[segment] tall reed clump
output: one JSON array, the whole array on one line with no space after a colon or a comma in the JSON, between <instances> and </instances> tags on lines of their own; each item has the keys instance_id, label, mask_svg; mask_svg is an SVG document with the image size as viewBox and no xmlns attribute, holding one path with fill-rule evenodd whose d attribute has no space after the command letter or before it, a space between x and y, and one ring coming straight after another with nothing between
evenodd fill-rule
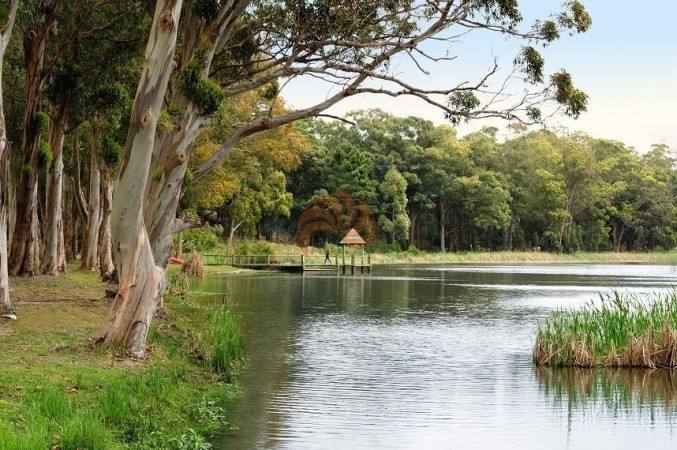
<instances>
[{"instance_id":1,"label":"tall reed clump","mask_svg":"<svg viewBox=\"0 0 677 450\"><path fill-rule=\"evenodd\" d=\"M589 303L579 310L560 310L550 315L538 329L533 355L534 364L541 366L568 367L625 367L648 368L677 368L677 289L665 294L656 294L653 299L643 300L631 295L622 295L616 292L605 296L600 295L601 304Z\"/></svg>"},{"instance_id":2,"label":"tall reed clump","mask_svg":"<svg viewBox=\"0 0 677 450\"><path fill-rule=\"evenodd\" d=\"M241 331L237 315L228 307L221 307L214 314L211 321L211 326L205 335L201 343L201 348L202 352L205 356L205 361L209 364L212 371L224 377L227 382L231 382L237 373L238 369L244 361L244 340Z\"/></svg>"},{"instance_id":3,"label":"tall reed clump","mask_svg":"<svg viewBox=\"0 0 677 450\"><path fill-rule=\"evenodd\" d=\"M186 261L182 267L182 273L184 273L191 277L203 278L204 274L204 263L200 253L194 252L187 261Z\"/></svg>"}]
</instances>

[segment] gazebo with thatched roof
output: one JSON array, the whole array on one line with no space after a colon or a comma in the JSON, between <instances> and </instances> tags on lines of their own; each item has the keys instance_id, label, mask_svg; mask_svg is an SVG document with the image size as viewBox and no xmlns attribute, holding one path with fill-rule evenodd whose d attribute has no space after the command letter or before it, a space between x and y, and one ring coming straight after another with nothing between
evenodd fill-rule
<instances>
[{"instance_id":1,"label":"gazebo with thatched roof","mask_svg":"<svg viewBox=\"0 0 677 450\"><path fill-rule=\"evenodd\" d=\"M363 248L366 243L365 241L353 227L347 234L340 242L340 244L346 246L346 245L351 246L360 246Z\"/></svg>"},{"instance_id":2,"label":"gazebo with thatched roof","mask_svg":"<svg viewBox=\"0 0 677 450\"><path fill-rule=\"evenodd\" d=\"M343 255L344 267L345 265L345 252L346 246L359 246L361 250L362 256L364 255L364 247L366 244L366 242L359 234L354 228L351 228L344 238L339 242L343 247Z\"/></svg>"}]
</instances>

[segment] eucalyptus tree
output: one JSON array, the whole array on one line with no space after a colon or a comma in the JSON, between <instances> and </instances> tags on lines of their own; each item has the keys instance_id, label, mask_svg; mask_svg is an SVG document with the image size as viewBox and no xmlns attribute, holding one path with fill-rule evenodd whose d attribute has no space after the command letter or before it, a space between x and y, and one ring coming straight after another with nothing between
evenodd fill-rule
<instances>
[{"instance_id":1,"label":"eucalyptus tree","mask_svg":"<svg viewBox=\"0 0 677 450\"><path fill-rule=\"evenodd\" d=\"M406 193L407 189L407 182L404 177L396 168L392 167L385 173L384 181L380 183L379 188L381 196L381 206L382 212L378 219L378 223L381 230L389 234L393 244L399 239L408 240L410 224L406 209L408 201Z\"/></svg>"},{"instance_id":2,"label":"eucalyptus tree","mask_svg":"<svg viewBox=\"0 0 677 450\"><path fill-rule=\"evenodd\" d=\"M316 116L347 97L367 93L417 97L442 109L453 123L470 118L497 117L535 121L543 116L537 106L546 100L561 105L565 113L576 116L585 109L587 97L573 86L570 75L563 70L546 79L543 59L533 45L555 41L563 31L582 32L590 27L590 18L579 1L568 2L560 14L523 28L517 0L482 0L418 2L401 0L371 1L286 0L282 2L269 0L194 0L185 9L181 0L157 0L143 71L138 87L112 210L112 241L120 276L120 289L102 328L100 340L120 343L133 353L141 356L151 319L166 286L164 269L171 253L171 235L188 226L175 217L193 141L223 100L267 85L274 93L283 81L309 74L333 83L335 90L327 98L311 106L276 115L264 107L224 139L215 155L191 173L197 181L220 163L239 141L256 133L311 116ZM418 87L395 74L389 64L398 57L435 60L450 59L454 56L429 54L424 44L432 39L454 39L481 31L512 36L526 44L513 61L525 81L536 87L531 94L506 99L503 92L487 92L488 80L498 74L498 61L478 79L442 89ZM156 138L157 124L164 104L174 125ZM169 83L175 65L176 77Z\"/></svg>"},{"instance_id":3,"label":"eucalyptus tree","mask_svg":"<svg viewBox=\"0 0 677 450\"><path fill-rule=\"evenodd\" d=\"M44 59L48 39L54 32L54 28L63 6L62 2L27 1L24 6L23 52L24 52L26 86L23 125L23 134L20 152L21 158L20 178L17 191L16 206L16 221L9 256L9 271L13 274L34 274L38 256L38 216L37 211L39 170L41 161L44 163L50 156L49 144L44 142L48 127L48 116L43 112L44 84L49 71L45 69Z\"/></svg>"},{"instance_id":4,"label":"eucalyptus tree","mask_svg":"<svg viewBox=\"0 0 677 450\"><path fill-rule=\"evenodd\" d=\"M9 148L4 112L2 73L5 52L9 43L16 18L19 0L10 0L8 5L2 5L0 9L2 22L0 22L0 318L16 319L16 315L12 308L9 292L7 238L7 212L6 195Z\"/></svg>"}]
</instances>

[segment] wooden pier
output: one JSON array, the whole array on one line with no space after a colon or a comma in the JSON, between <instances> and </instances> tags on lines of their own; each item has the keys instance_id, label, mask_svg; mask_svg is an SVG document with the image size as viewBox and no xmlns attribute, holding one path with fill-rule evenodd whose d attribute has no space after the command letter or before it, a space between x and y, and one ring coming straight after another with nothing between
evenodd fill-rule
<instances>
[{"instance_id":1,"label":"wooden pier","mask_svg":"<svg viewBox=\"0 0 677 450\"><path fill-rule=\"evenodd\" d=\"M330 272L355 274L357 270L361 273L371 273L371 255L350 255L350 259L340 258L336 255L331 256L328 263L325 256L287 255L280 256L264 255L213 255L201 255L205 265L228 265L234 267L258 270L275 270L295 272Z\"/></svg>"}]
</instances>

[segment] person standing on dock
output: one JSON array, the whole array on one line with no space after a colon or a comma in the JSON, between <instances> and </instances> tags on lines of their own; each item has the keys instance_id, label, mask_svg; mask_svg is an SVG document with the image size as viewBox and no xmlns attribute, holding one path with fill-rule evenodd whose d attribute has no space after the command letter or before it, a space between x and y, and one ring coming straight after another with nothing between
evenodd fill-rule
<instances>
[{"instance_id":1,"label":"person standing on dock","mask_svg":"<svg viewBox=\"0 0 677 450\"><path fill-rule=\"evenodd\" d=\"M328 265L327 264L331 265L330 250L326 248L325 257L324 265Z\"/></svg>"}]
</instances>

